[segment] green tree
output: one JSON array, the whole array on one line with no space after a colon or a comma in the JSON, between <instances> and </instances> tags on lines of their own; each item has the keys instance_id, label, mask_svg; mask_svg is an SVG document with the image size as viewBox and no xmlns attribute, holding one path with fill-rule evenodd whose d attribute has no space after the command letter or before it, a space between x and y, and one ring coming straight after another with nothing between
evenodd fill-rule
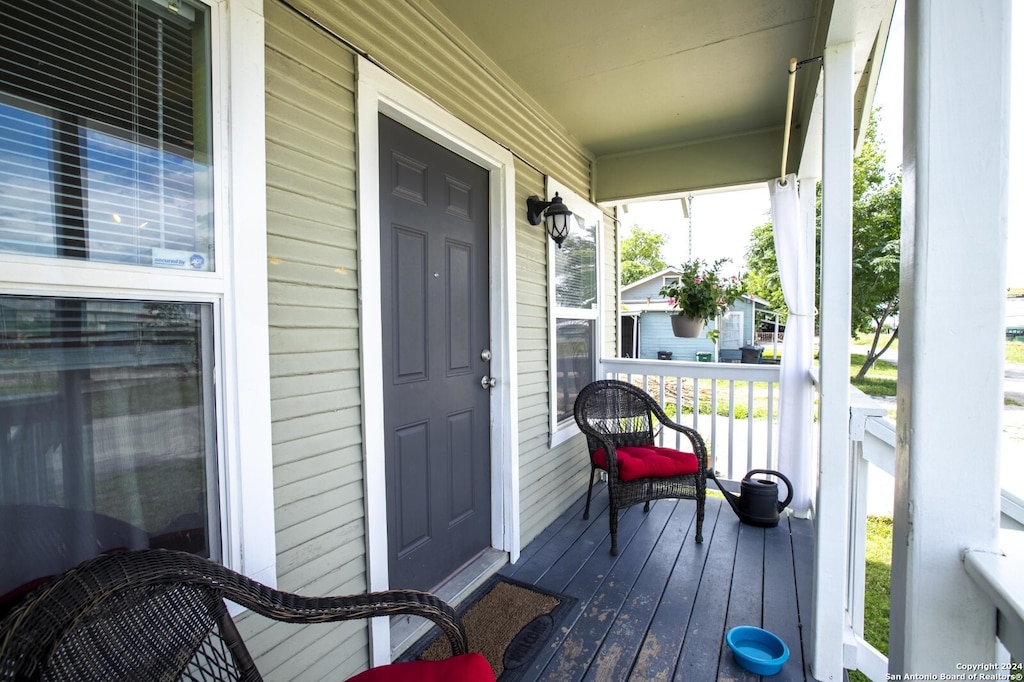
<instances>
[{"instance_id":1,"label":"green tree","mask_svg":"<svg viewBox=\"0 0 1024 682\"><path fill-rule=\"evenodd\" d=\"M620 284L624 286L640 280L666 268L667 264L664 259L662 251L667 241L667 236L661 232L648 231L637 225L633 225L629 236L623 239L621 246L621 261Z\"/></svg>"},{"instance_id":2,"label":"green tree","mask_svg":"<svg viewBox=\"0 0 1024 682\"><path fill-rule=\"evenodd\" d=\"M788 311L783 295L774 246L773 225L768 222L753 228L746 252L747 271L744 279L748 292L766 300L774 311Z\"/></svg>"},{"instance_id":3,"label":"green tree","mask_svg":"<svg viewBox=\"0 0 1024 682\"><path fill-rule=\"evenodd\" d=\"M879 349L883 331L899 313L899 260L902 186L900 175L886 175L884 153L877 129L876 111L872 114L861 149L854 161L853 186L852 318L850 334L873 333L872 344L857 378L863 378L874 363L891 345L898 335L898 325L883 347ZM769 301L776 310L786 311L779 278L771 222L754 228L747 251L747 290ZM820 255L821 211L819 185L816 233L816 282L820 282Z\"/></svg>"}]
</instances>

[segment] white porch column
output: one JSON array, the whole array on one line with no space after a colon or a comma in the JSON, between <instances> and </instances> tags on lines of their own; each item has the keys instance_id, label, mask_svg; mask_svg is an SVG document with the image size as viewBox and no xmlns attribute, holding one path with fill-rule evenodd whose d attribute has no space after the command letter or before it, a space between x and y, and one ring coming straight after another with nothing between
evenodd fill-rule
<instances>
[{"instance_id":1,"label":"white porch column","mask_svg":"<svg viewBox=\"0 0 1024 682\"><path fill-rule=\"evenodd\" d=\"M894 523L889 663L891 673L953 673L957 663L997 661L994 607L965 572L960 553L967 547L996 551L999 516L998 480L1002 401L1007 213L1010 0L954 1L906 0L906 22L901 294Z\"/></svg>"},{"instance_id":2,"label":"white porch column","mask_svg":"<svg viewBox=\"0 0 1024 682\"><path fill-rule=\"evenodd\" d=\"M854 44L849 42L827 47L824 54L821 275L820 328L820 449L818 469L818 495L815 507L816 531L812 623L812 672L818 680L838 682L843 676L843 624L847 543L848 510L845 493L849 487L849 357L850 353L854 96Z\"/></svg>"}]
</instances>

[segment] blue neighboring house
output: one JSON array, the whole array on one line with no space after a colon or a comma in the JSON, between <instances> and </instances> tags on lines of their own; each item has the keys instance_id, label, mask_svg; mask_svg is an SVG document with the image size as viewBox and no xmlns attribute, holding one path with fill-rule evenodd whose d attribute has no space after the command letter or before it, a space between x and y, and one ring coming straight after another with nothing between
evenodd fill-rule
<instances>
[{"instance_id":1,"label":"blue neighboring house","mask_svg":"<svg viewBox=\"0 0 1024 682\"><path fill-rule=\"evenodd\" d=\"M675 313L659 292L664 285L679 277L679 270L668 268L621 288L620 333L620 356L641 359L668 359L666 354L671 353L671 360L718 359L722 361L739 361L740 347L753 342L755 311L770 311L767 301L753 295L745 295L735 300L724 315L705 325L704 334L701 338L681 338L673 335L669 316ZM718 347L706 336L707 332L720 326L721 330Z\"/></svg>"}]
</instances>

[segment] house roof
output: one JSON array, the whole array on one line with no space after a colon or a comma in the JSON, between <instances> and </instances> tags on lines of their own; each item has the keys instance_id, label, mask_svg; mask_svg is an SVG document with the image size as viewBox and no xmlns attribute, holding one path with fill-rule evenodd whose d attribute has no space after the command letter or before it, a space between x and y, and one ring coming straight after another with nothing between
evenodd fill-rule
<instances>
[{"instance_id":1,"label":"house roof","mask_svg":"<svg viewBox=\"0 0 1024 682\"><path fill-rule=\"evenodd\" d=\"M468 2L464 0L431 0L451 24L450 29L467 37L480 49L481 57L499 68L595 156L597 200L607 202L763 181L780 174L790 61L819 58L827 45L856 41L855 129L865 129L895 0L689 0L647 0L641 3L624 3L619 0L518 0L514 2ZM798 69L788 170L796 170L814 115L820 65L812 61Z\"/></svg>"},{"instance_id":2,"label":"house roof","mask_svg":"<svg viewBox=\"0 0 1024 682\"><path fill-rule=\"evenodd\" d=\"M663 277L673 275L679 275L679 270L672 268L666 268L651 275L621 287L621 295L625 298L628 292L642 287L654 281L659 280Z\"/></svg>"},{"instance_id":3,"label":"house roof","mask_svg":"<svg viewBox=\"0 0 1024 682\"><path fill-rule=\"evenodd\" d=\"M653 299L649 301L645 299L627 299L623 297L621 308L622 312L630 313L635 312L670 312L674 311L674 307L669 305L666 299ZM744 294L738 300L744 300L752 302L758 307L768 308L769 304L768 301L754 295Z\"/></svg>"}]
</instances>

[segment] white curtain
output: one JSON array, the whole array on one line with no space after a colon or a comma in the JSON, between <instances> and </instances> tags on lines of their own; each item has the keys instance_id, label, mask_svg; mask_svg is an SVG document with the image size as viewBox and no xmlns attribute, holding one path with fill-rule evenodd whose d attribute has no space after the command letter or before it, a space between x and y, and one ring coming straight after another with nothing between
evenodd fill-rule
<instances>
[{"instance_id":1,"label":"white curtain","mask_svg":"<svg viewBox=\"0 0 1024 682\"><path fill-rule=\"evenodd\" d=\"M789 312L785 329L780 378L779 437L778 468L793 484L793 500L790 506L793 512L802 516L809 513L814 482L814 460L811 445L812 405L812 390L809 373L813 357L813 342L815 274L813 215L804 217L795 174L789 174L784 185L777 178L769 182L775 249L782 288ZM806 191L814 191L813 185Z\"/></svg>"}]
</instances>

